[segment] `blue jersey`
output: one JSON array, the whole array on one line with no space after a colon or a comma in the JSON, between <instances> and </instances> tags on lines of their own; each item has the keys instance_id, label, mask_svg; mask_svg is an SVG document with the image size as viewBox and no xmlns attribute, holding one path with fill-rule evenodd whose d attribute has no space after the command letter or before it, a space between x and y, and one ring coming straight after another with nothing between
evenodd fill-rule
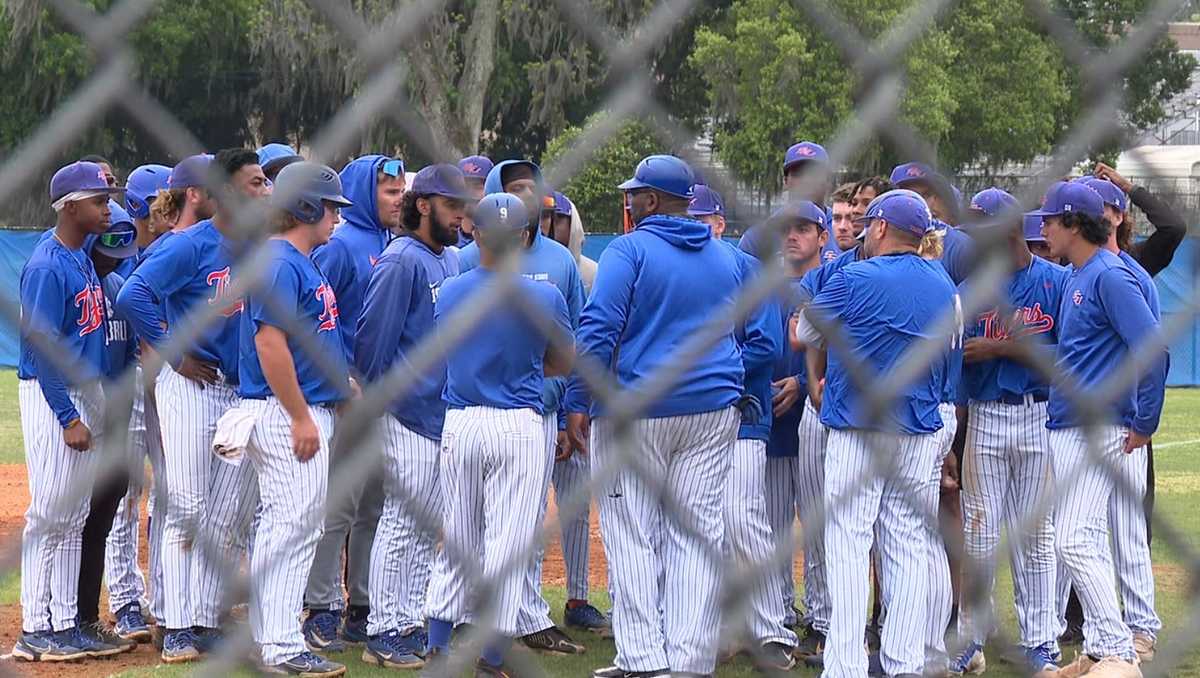
<instances>
[{"instance_id":1,"label":"blue jersey","mask_svg":"<svg viewBox=\"0 0 1200 678\"><path fill-rule=\"evenodd\" d=\"M812 301L809 312L839 320L855 359L861 363L868 374L884 379L917 341L930 338L947 312L953 312L956 302L956 290L937 262L926 261L913 253L878 256L850 264L832 276L821 292ZM863 395L852 381L846 366L848 357L834 344L829 349L826 382L821 410L821 420L827 427L839 429L894 430L908 434L931 433L941 429L942 422L938 407L944 399L949 353L933 360L931 365L900 390L884 424L868 416Z\"/></svg>"},{"instance_id":2,"label":"blue jersey","mask_svg":"<svg viewBox=\"0 0 1200 678\"><path fill-rule=\"evenodd\" d=\"M579 318L584 302L583 286L577 263L569 250L556 241L537 232L530 247L525 250L520 261L520 272L532 281L553 284L565 299L568 309L572 332L578 328ZM559 411L563 399L567 380L561 376L545 380L543 388L543 404L547 412ZM465 272L475 269L479 264L479 248L472 241L459 252L460 271Z\"/></svg>"},{"instance_id":3,"label":"blue jersey","mask_svg":"<svg viewBox=\"0 0 1200 678\"><path fill-rule=\"evenodd\" d=\"M1014 273L1005 289L1003 308L1012 309L1008 316L997 307L987 309L976 314L965 322L965 337L1008 340L1032 335L1052 352L1057 341L1062 290L1069 273L1065 268L1035 256L1028 266ZM1021 399L1026 395L1048 397L1049 386L1037 373L1022 363L1006 358L998 358L965 365L963 371L963 386L966 397L973 401L984 402ZM967 298L970 282L960 284L961 297Z\"/></svg>"},{"instance_id":4,"label":"blue jersey","mask_svg":"<svg viewBox=\"0 0 1200 678\"><path fill-rule=\"evenodd\" d=\"M217 317L202 330L188 351L193 357L218 365L228 383L236 383L238 378L238 335L243 302L229 293L235 256L234 243L223 235L210 220L205 220L177 233L168 240L161 238L122 288L117 301L118 308L133 323L138 336L160 350L168 339L164 326L172 329L184 326L190 314L201 308L215 306L218 310Z\"/></svg>"},{"instance_id":5,"label":"blue jersey","mask_svg":"<svg viewBox=\"0 0 1200 678\"><path fill-rule=\"evenodd\" d=\"M260 326L269 325L284 331L295 368L296 377L307 404L316 405L335 403L347 399L349 378L339 326L341 322L338 303L333 288L312 260L286 240L272 239L266 243L269 254L261 287L247 296L239 330L239 395L249 399L263 399L274 394L263 373L255 340ZM322 355L320 360L313 358L314 349Z\"/></svg>"},{"instance_id":6,"label":"blue jersey","mask_svg":"<svg viewBox=\"0 0 1200 678\"><path fill-rule=\"evenodd\" d=\"M378 219L377 191L379 166L391 158L381 155L369 155L358 158L347 165L340 173L344 194L355 204L341 209L342 223L337 227L328 243L314 250L312 258L330 283L337 297L340 312L339 331L343 341L346 360L352 363L357 326L373 267L390 240L390 232Z\"/></svg>"},{"instance_id":7,"label":"blue jersey","mask_svg":"<svg viewBox=\"0 0 1200 678\"><path fill-rule=\"evenodd\" d=\"M462 352L448 364L444 395L445 404L451 408L482 406L503 409L532 409L544 414L543 400L544 358L549 345L548 338L515 302L506 300L487 310L477 327L487 335L469 341L470 350ZM496 273L482 268L475 268L444 283L436 304L435 315L439 324L445 322L469 300L497 284ZM568 337L572 328L566 301L556 287L519 276L514 282L516 288L507 295L520 295Z\"/></svg>"},{"instance_id":8,"label":"blue jersey","mask_svg":"<svg viewBox=\"0 0 1200 678\"><path fill-rule=\"evenodd\" d=\"M861 244L849 250L844 251L835 258L809 271L801 278L799 288L800 300L807 301L815 297L824 287L832 276L849 264L861 260Z\"/></svg>"},{"instance_id":9,"label":"blue jersey","mask_svg":"<svg viewBox=\"0 0 1200 678\"><path fill-rule=\"evenodd\" d=\"M105 358L105 306L102 288L91 260L83 249L69 249L53 236L39 242L22 269L20 283L21 319L25 329L20 336L19 379L38 379L44 397L62 426L80 417L68 395L68 387L96 380L102 376ZM72 366L67 373L60 372L56 364ZM43 347L52 351L55 360L42 353Z\"/></svg>"},{"instance_id":10,"label":"blue jersey","mask_svg":"<svg viewBox=\"0 0 1200 678\"><path fill-rule=\"evenodd\" d=\"M772 376L773 381L789 378L795 378L800 388L801 396L791 408L779 416L773 419L767 449L767 457L794 457L798 455L799 438L798 429L807 395L807 374L805 358L805 351L794 351L787 340L790 318L797 309L801 298L806 300L811 297L802 288L803 276L789 279L789 293L781 295L778 301L783 343L782 352L775 364Z\"/></svg>"},{"instance_id":11,"label":"blue jersey","mask_svg":"<svg viewBox=\"0 0 1200 678\"><path fill-rule=\"evenodd\" d=\"M1159 325L1134 274L1116 254L1100 249L1087 263L1071 272L1064 287L1059 318L1060 326L1057 359L1058 368L1073 378L1083 392L1096 392L1146 344L1158 340ZM1150 434L1157 430L1165 381L1165 364L1156 364L1141 378L1146 384L1148 401L1139 408L1138 397L1140 384L1123 389L1110 404L1109 424L1128 426L1139 433ZM1071 399L1059 387L1051 386L1047 428L1058 429L1083 425Z\"/></svg>"},{"instance_id":12,"label":"blue jersey","mask_svg":"<svg viewBox=\"0 0 1200 678\"><path fill-rule=\"evenodd\" d=\"M106 312L105 351L104 374L112 380L121 377L128 368L137 362L137 341L131 325L125 317L116 310L115 303L117 296L125 281L121 275L114 271L101 280Z\"/></svg>"},{"instance_id":13,"label":"blue jersey","mask_svg":"<svg viewBox=\"0 0 1200 678\"><path fill-rule=\"evenodd\" d=\"M974 241L964 230L937 222L938 226L944 228L943 235L943 250L941 261L943 267L955 285L961 284L968 276L974 264Z\"/></svg>"},{"instance_id":14,"label":"blue jersey","mask_svg":"<svg viewBox=\"0 0 1200 678\"><path fill-rule=\"evenodd\" d=\"M726 248L712 239L708 227L703 222L681 217L658 215L644 218L633 232L616 238L602 253L592 291L582 313L577 338L578 352L612 368L621 387L639 389L643 381L674 360L678 350L705 327L714 315L726 311L738 292L739 269ZM682 374L674 386L643 413L648 418L697 414L731 407L743 391L743 362L731 322L726 333ZM570 412L587 412L586 390L578 376L571 378L567 407Z\"/></svg>"},{"instance_id":15,"label":"blue jersey","mask_svg":"<svg viewBox=\"0 0 1200 678\"><path fill-rule=\"evenodd\" d=\"M427 438L440 440L446 408L442 398L445 383L445 362L441 361L424 372L417 373L410 365L411 353L435 328L434 308L441 286L446 279L457 275L459 270L456 251L448 248L437 254L415 236L405 236L393 240L384 250L373 271L367 289L356 335L354 355L358 372L370 382L377 381L395 368L404 373L408 387L405 396L390 403L389 412L406 427Z\"/></svg>"}]
</instances>

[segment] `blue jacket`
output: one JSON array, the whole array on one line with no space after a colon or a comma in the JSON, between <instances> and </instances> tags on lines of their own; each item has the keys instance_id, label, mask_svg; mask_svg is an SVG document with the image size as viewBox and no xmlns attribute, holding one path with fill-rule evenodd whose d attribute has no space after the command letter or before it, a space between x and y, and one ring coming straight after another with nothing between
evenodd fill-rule
<instances>
[{"instance_id":1,"label":"blue jacket","mask_svg":"<svg viewBox=\"0 0 1200 678\"><path fill-rule=\"evenodd\" d=\"M744 375L745 393L757 398L761 407L761 415L758 421L743 421L739 429L738 439L769 440L772 426L772 378L775 365L782 355L785 334L778 304L774 298L769 298L750 312L736 330L736 335L741 352ZM725 246L735 261L739 276L739 293L753 283L761 268L758 260L731 243L723 240L718 242Z\"/></svg>"},{"instance_id":2,"label":"blue jacket","mask_svg":"<svg viewBox=\"0 0 1200 678\"><path fill-rule=\"evenodd\" d=\"M807 396L807 371L804 351L793 351L786 338L783 342L783 350L776 361L772 377L772 382L791 377L796 378L802 395L791 408L778 417L773 418L767 449L767 457L798 457L799 439L798 430ZM795 303L809 295L803 290L802 283L805 277L796 277L789 280L790 293L778 295L779 317L782 335L787 336L790 317L796 311Z\"/></svg>"},{"instance_id":3,"label":"blue jacket","mask_svg":"<svg viewBox=\"0 0 1200 678\"><path fill-rule=\"evenodd\" d=\"M348 363L353 364L355 335L372 269L389 241L391 233L378 221L377 192L378 166L391 158L381 155L368 155L357 158L346 166L340 173L344 195L354 203L341 211L342 223L336 230L328 243L314 250L312 258L331 285L338 301L340 332Z\"/></svg>"},{"instance_id":4,"label":"blue jacket","mask_svg":"<svg viewBox=\"0 0 1200 678\"><path fill-rule=\"evenodd\" d=\"M637 391L643 381L677 358L676 353L717 314L725 312L739 291L739 269L725 246L712 240L708 226L701 222L683 217L656 215L643 219L634 231L615 239L602 254L590 297L582 312L576 344L578 353L613 369L620 387ZM648 418L695 414L731 407L742 394L743 370L741 354L731 322L726 333L686 370L672 387L643 413ZM581 379L572 377L566 398L569 412L587 412L588 398Z\"/></svg>"}]
</instances>

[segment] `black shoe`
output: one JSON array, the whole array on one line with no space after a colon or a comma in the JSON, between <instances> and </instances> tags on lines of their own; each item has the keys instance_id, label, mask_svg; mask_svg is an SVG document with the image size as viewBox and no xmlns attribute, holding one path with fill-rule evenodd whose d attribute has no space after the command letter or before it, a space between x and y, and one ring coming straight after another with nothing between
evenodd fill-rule
<instances>
[{"instance_id":1,"label":"black shoe","mask_svg":"<svg viewBox=\"0 0 1200 678\"><path fill-rule=\"evenodd\" d=\"M522 643L527 647L537 652L566 656L583 654L585 650L584 646L576 642L560 629L556 627L551 627L536 633L527 635L521 638Z\"/></svg>"},{"instance_id":2,"label":"black shoe","mask_svg":"<svg viewBox=\"0 0 1200 678\"><path fill-rule=\"evenodd\" d=\"M669 678L671 675L669 669L663 669L647 671L627 671L615 666L610 666L593 671L592 678Z\"/></svg>"},{"instance_id":3,"label":"black shoe","mask_svg":"<svg viewBox=\"0 0 1200 678\"><path fill-rule=\"evenodd\" d=\"M787 672L796 666L796 660L793 654L794 648L779 642L770 642L753 652L753 659L756 669L762 672Z\"/></svg>"},{"instance_id":4,"label":"black shoe","mask_svg":"<svg viewBox=\"0 0 1200 678\"><path fill-rule=\"evenodd\" d=\"M881 627L876 624L869 624L865 630L865 641L869 653L879 653L881 648Z\"/></svg>"},{"instance_id":5,"label":"black shoe","mask_svg":"<svg viewBox=\"0 0 1200 678\"><path fill-rule=\"evenodd\" d=\"M826 642L826 635L809 626L806 630L794 652L797 658L802 659L823 653Z\"/></svg>"},{"instance_id":6,"label":"black shoe","mask_svg":"<svg viewBox=\"0 0 1200 678\"><path fill-rule=\"evenodd\" d=\"M1058 641L1059 645L1075 645L1083 643L1083 634L1081 625L1069 623L1063 634L1059 636Z\"/></svg>"},{"instance_id":7,"label":"black shoe","mask_svg":"<svg viewBox=\"0 0 1200 678\"><path fill-rule=\"evenodd\" d=\"M89 652L89 656L96 657L112 656L133 650L138 644L134 641L125 639L117 635L104 623L99 621L82 624L80 628L81 634L89 641L85 649Z\"/></svg>"},{"instance_id":8,"label":"black shoe","mask_svg":"<svg viewBox=\"0 0 1200 678\"><path fill-rule=\"evenodd\" d=\"M805 667L823 670L824 668L824 659L823 652L804 657L804 661Z\"/></svg>"}]
</instances>

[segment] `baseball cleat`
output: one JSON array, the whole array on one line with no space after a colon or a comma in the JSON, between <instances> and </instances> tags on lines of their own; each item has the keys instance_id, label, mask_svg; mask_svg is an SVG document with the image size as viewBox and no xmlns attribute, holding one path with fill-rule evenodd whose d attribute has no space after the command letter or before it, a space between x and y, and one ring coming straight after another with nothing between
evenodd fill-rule
<instances>
[{"instance_id":1,"label":"baseball cleat","mask_svg":"<svg viewBox=\"0 0 1200 678\"><path fill-rule=\"evenodd\" d=\"M973 641L957 656L951 659L949 669L950 675L962 675L966 674L977 675L984 673L986 669L986 661L982 645Z\"/></svg>"},{"instance_id":2,"label":"baseball cleat","mask_svg":"<svg viewBox=\"0 0 1200 678\"><path fill-rule=\"evenodd\" d=\"M646 671L627 671L615 666L610 666L593 671L592 678L668 678L671 674L669 670L665 669Z\"/></svg>"},{"instance_id":3,"label":"baseball cleat","mask_svg":"<svg viewBox=\"0 0 1200 678\"><path fill-rule=\"evenodd\" d=\"M198 640L192 630L188 628L179 630L167 631L164 637L161 658L167 664L188 662L196 660L202 655L198 645Z\"/></svg>"},{"instance_id":4,"label":"baseball cleat","mask_svg":"<svg viewBox=\"0 0 1200 678\"><path fill-rule=\"evenodd\" d=\"M796 660L793 653L794 648L779 642L772 642L764 645L752 653L754 665L761 672L767 673L778 672L787 672L796 666Z\"/></svg>"},{"instance_id":5,"label":"baseball cleat","mask_svg":"<svg viewBox=\"0 0 1200 678\"><path fill-rule=\"evenodd\" d=\"M404 647L419 657L425 658L428 641L428 635L426 631L423 627L418 627L407 630L401 634L401 642Z\"/></svg>"},{"instance_id":6,"label":"baseball cleat","mask_svg":"<svg viewBox=\"0 0 1200 678\"><path fill-rule=\"evenodd\" d=\"M801 659L820 654L824 651L826 640L825 634L810 626L806 628L803 636L794 651L795 656Z\"/></svg>"},{"instance_id":7,"label":"baseball cleat","mask_svg":"<svg viewBox=\"0 0 1200 678\"><path fill-rule=\"evenodd\" d=\"M537 652L559 655L576 655L585 653L585 647L571 639L567 634L557 627L550 628L521 637L521 642L527 647Z\"/></svg>"},{"instance_id":8,"label":"baseball cleat","mask_svg":"<svg viewBox=\"0 0 1200 678\"><path fill-rule=\"evenodd\" d=\"M346 673L346 667L339 663L331 661L310 652L304 652L282 663L263 667L264 673L300 676L311 678L323 678L340 676Z\"/></svg>"},{"instance_id":9,"label":"baseball cleat","mask_svg":"<svg viewBox=\"0 0 1200 678\"><path fill-rule=\"evenodd\" d=\"M606 638L611 638L613 634L611 623L607 616L590 604L587 604L572 608L568 607L564 610L564 621L566 626L595 633Z\"/></svg>"},{"instance_id":10,"label":"baseball cleat","mask_svg":"<svg viewBox=\"0 0 1200 678\"><path fill-rule=\"evenodd\" d=\"M106 625L101 622L97 621L78 627L79 645L89 656L94 658L111 656L133 650L138 643L121 638L110 631Z\"/></svg>"},{"instance_id":11,"label":"baseball cleat","mask_svg":"<svg viewBox=\"0 0 1200 678\"><path fill-rule=\"evenodd\" d=\"M348 615L345 619L341 634L342 639L347 643L356 644L364 644L368 642L370 638L367 632L368 620L366 614L360 617L353 615Z\"/></svg>"},{"instance_id":12,"label":"baseball cleat","mask_svg":"<svg viewBox=\"0 0 1200 678\"><path fill-rule=\"evenodd\" d=\"M398 630L393 629L381 634L370 637L362 654L362 662L386 668L407 669L416 669L424 666L424 660L408 647Z\"/></svg>"},{"instance_id":13,"label":"baseball cleat","mask_svg":"<svg viewBox=\"0 0 1200 678\"><path fill-rule=\"evenodd\" d=\"M1031 648L1021 648L1028 668L1032 676L1056 675L1059 670L1056 660L1057 653L1052 642L1047 642L1037 647Z\"/></svg>"},{"instance_id":14,"label":"baseball cleat","mask_svg":"<svg viewBox=\"0 0 1200 678\"><path fill-rule=\"evenodd\" d=\"M87 657L86 652L70 642L70 638L48 631L30 633L23 632L14 646L12 654L15 659L25 661L60 662L81 660Z\"/></svg>"},{"instance_id":15,"label":"baseball cleat","mask_svg":"<svg viewBox=\"0 0 1200 678\"><path fill-rule=\"evenodd\" d=\"M152 633L150 627L142 613L140 604L136 601L127 604L119 609L116 614L113 630L116 635L126 640L137 642L147 642L152 640Z\"/></svg>"},{"instance_id":16,"label":"baseball cleat","mask_svg":"<svg viewBox=\"0 0 1200 678\"><path fill-rule=\"evenodd\" d=\"M516 674L512 672L503 666L494 666L482 659L478 659L475 666L474 678L515 678Z\"/></svg>"},{"instance_id":17,"label":"baseball cleat","mask_svg":"<svg viewBox=\"0 0 1200 678\"><path fill-rule=\"evenodd\" d=\"M311 652L330 652L334 653L346 651L346 643L338 637L341 618L338 612L327 610L315 610L310 612L302 627L305 643Z\"/></svg>"}]
</instances>

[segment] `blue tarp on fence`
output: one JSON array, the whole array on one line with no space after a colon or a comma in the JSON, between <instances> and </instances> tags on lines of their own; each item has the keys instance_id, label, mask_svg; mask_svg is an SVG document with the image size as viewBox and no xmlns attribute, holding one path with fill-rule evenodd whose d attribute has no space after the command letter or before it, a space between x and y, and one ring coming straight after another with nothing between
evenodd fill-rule
<instances>
[{"instance_id":1,"label":"blue tarp on fence","mask_svg":"<svg viewBox=\"0 0 1200 678\"><path fill-rule=\"evenodd\" d=\"M1155 278L1160 294L1165 321L1186 306L1191 293L1199 261L1200 239L1190 238L1185 241L1176 254L1171 267L1161 273ZM18 300L19 282L21 268L39 239L40 231L0 231L0 292L15 307ZM1190 326L1171 346L1171 367L1168 383L1173 386L1200 386L1200 320L1194 320ZM18 326L4 314L0 319L0 366L14 367L18 358ZM588 237L583 248L586 255L597 260L602 250L616 237L611 235L594 235Z\"/></svg>"}]
</instances>

